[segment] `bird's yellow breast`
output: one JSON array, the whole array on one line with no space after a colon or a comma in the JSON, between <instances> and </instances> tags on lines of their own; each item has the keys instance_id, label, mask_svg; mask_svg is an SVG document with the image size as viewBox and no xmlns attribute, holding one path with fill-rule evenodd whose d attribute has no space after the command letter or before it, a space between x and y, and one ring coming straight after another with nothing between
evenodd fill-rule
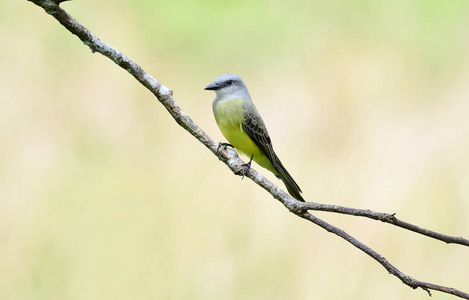
<instances>
[{"instance_id":1,"label":"bird's yellow breast","mask_svg":"<svg viewBox=\"0 0 469 300\"><path fill-rule=\"evenodd\" d=\"M245 120L245 112L243 108L243 99L239 98L226 100L215 102L213 106L214 115L215 115L216 122L222 133L227 140L231 144L239 151L249 157L254 154L254 159L264 156L260 150L243 129L242 125Z\"/></svg>"}]
</instances>

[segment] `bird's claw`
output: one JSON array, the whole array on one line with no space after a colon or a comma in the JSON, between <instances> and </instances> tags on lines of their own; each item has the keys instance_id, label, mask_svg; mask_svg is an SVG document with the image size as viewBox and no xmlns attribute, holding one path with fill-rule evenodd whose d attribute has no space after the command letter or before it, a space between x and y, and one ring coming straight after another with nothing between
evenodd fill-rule
<instances>
[{"instance_id":1,"label":"bird's claw","mask_svg":"<svg viewBox=\"0 0 469 300\"><path fill-rule=\"evenodd\" d=\"M253 155L252 155L248 163L245 163L240 166L246 167L246 168L243 173L242 178L243 180L244 178L247 174L248 174L250 169L251 169L251 165L253 157Z\"/></svg>"},{"instance_id":2,"label":"bird's claw","mask_svg":"<svg viewBox=\"0 0 469 300\"><path fill-rule=\"evenodd\" d=\"M228 143L225 143L221 142L218 144L217 151L218 153L221 146L222 147L223 145L224 149L225 150L226 150L228 146L234 148L234 146Z\"/></svg>"}]
</instances>

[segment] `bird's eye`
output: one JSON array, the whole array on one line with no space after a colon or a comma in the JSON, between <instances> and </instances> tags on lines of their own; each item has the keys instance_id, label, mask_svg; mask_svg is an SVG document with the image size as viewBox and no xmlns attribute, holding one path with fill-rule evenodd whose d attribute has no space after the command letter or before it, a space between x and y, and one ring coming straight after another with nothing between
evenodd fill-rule
<instances>
[{"instance_id":1,"label":"bird's eye","mask_svg":"<svg viewBox=\"0 0 469 300\"><path fill-rule=\"evenodd\" d=\"M228 80L227 83L229 85L231 85L233 82L233 80Z\"/></svg>"}]
</instances>

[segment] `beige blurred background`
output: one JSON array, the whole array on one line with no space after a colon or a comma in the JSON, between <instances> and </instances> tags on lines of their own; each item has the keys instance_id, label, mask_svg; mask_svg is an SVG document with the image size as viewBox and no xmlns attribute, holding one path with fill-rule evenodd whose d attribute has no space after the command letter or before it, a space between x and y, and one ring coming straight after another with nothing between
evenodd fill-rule
<instances>
[{"instance_id":1,"label":"beige blurred background","mask_svg":"<svg viewBox=\"0 0 469 300\"><path fill-rule=\"evenodd\" d=\"M0 299L429 299L425 291L409 289L369 257L337 237L293 215L252 182L235 177L208 150L177 125L155 98L126 72L101 55L93 53L40 8L25 0L3 2L0 9L0 87ZM396 213L401 219L450 235L469 237L469 1L456 1L229 1L222 3L204 0L101 1L83 0L63 3L63 7L96 35L126 54L173 91L178 104L215 140L224 141L211 114L212 93L202 89L218 75L229 72L242 75L270 131L276 151L303 190L306 200ZM469 252L466 246L449 245L374 221L346 216L316 213L372 247L407 274L418 279L469 291ZM455 299L435 291L433 299ZM280 182L255 165L256 169L284 188Z\"/></svg>"}]
</instances>

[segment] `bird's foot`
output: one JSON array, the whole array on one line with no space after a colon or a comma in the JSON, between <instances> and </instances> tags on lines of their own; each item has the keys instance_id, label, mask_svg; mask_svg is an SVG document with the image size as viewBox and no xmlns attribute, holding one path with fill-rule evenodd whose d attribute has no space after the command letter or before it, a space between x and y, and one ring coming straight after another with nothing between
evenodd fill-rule
<instances>
[{"instance_id":1,"label":"bird's foot","mask_svg":"<svg viewBox=\"0 0 469 300\"><path fill-rule=\"evenodd\" d=\"M244 179L244 178L248 173L251 167L252 159L253 159L253 155L251 155L251 157L248 163L243 164L240 166L246 167L246 168L243 173L242 179Z\"/></svg>"},{"instance_id":2,"label":"bird's foot","mask_svg":"<svg viewBox=\"0 0 469 300\"><path fill-rule=\"evenodd\" d=\"M217 153L219 151L220 147L224 147L224 150L226 150L228 146L232 148L234 148L234 146L228 143L224 143L220 142L218 145L217 149Z\"/></svg>"}]
</instances>

